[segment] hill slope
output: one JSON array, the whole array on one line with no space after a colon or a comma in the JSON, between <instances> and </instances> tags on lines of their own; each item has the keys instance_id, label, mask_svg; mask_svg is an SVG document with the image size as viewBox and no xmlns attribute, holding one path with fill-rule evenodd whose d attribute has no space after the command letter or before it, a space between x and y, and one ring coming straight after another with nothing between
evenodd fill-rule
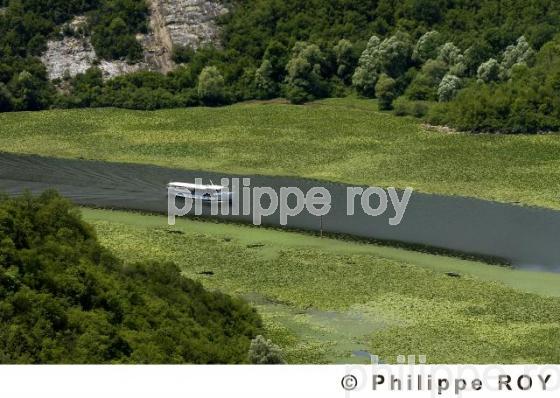
<instances>
[{"instance_id":1,"label":"hill slope","mask_svg":"<svg viewBox=\"0 0 560 398\"><path fill-rule=\"evenodd\" d=\"M395 98L400 97L398 112L425 116L433 102L440 101L443 107L430 112L430 120L478 132L539 132L560 129L560 105L556 102L559 49L557 35L560 25L560 4L552 0L537 0L528 4L522 0L420 0L322 1L236 0L221 3L214 0L152 0L150 8L144 0L125 0L53 1L47 7L39 0L2 0L6 7L0 17L0 110L34 110L49 107L87 107L114 106L138 109L150 109L200 105L217 105L249 99L285 96L295 103L326 97L343 96L354 90L363 96L379 98L384 109L392 109ZM75 45L75 37L53 42L60 34L64 33L90 41L77 49L98 58L77 57L67 65L56 65L58 51L72 58L63 44ZM141 71L107 81L105 77L145 69L170 70L174 64L181 65L166 76ZM57 92L37 56L43 55L51 71L50 76L64 77ZM86 24L76 31L63 26L77 15L86 15ZM407 108L407 100L424 102ZM64 72L65 68L72 69L68 77ZM155 64L139 66L139 61ZM478 109L475 103L485 103Z\"/></svg>"},{"instance_id":2,"label":"hill slope","mask_svg":"<svg viewBox=\"0 0 560 398\"><path fill-rule=\"evenodd\" d=\"M240 301L219 293L209 293L198 283L182 277L178 268L170 263L138 263L125 265L100 246L92 229L66 201L53 192L47 192L36 198L0 199L0 362L5 363L153 363L246 363L250 340L260 328L260 320L254 310Z\"/></svg>"}]
</instances>

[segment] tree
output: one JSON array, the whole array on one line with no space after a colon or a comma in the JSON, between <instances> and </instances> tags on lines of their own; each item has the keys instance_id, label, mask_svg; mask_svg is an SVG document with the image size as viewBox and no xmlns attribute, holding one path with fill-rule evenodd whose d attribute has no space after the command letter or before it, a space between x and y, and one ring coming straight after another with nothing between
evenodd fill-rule
<instances>
[{"instance_id":1,"label":"tree","mask_svg":"<svg viewBox=\"0 0 560 398\"><path fill-rule=\"evenodd\" d=\"M38 197L25 194L17 198L0 197L0 356L3 364L26 364L195 363L248 363L247 353L253 338L261 332L262 324L257 312L243 301L218 292L206 290L200 283L184 277L176 264L150 261L126 264L100 245L93 227L83 221L77 208L53 191L46 191ZM277 358L272 348L257 351L264 353L263 358Z\"/></svg>"},{"instance_id":2,"label":"tree","mask_svg":"<svg viewBox=\"0 0 560 398\"><path fill-rule=\"evenodd\" d=\"M414 61L419 63L423 63L431 59L435 59L438 55L439 48L442 43L442 37L440 33L436 31L429 31L420 37L414 48L412 57Z\"/></svg>"},{"instance_id":3,"label":"tree","mask_svg":"<svg viewBox=\"0 0 560 398\"><path fill-rule=\"evenodd\" d=\"M500 65L496 59L492 58L485 62L480 65L477 71L477 77L479 82L485 83L489 83L494 82L499 80L501 71Z\"/></svg>"},{"instance_id":4,"label":"tree","mask_svg":"<svg viewBox=\"0 0 560 398\"><path fill-rule=\"evenodd\" d=\"M444 62L448 66L448 70L450 75L459 76L463 76L467 70L467 68L464 57L460 49L451 42L447 42L440 48L439 52L438 59Z\"/></svg>"},{"instance_id":5,"label":"tree","mask_svg":"<svg viewBox=\"0 0 560 398\"><path fill-rule=\"evenodd\" d=\"M279 88L277 83L273 79L273 68L271 63L268 59L264 59L260 67L255 71L255 75L254 82L257 92L257 96L262 99L267 99L272 98L278 95Z\"/></svg>"},{"instance_id":6,"label":"tree","mask_svg":"<svg viewBox=\"0 0 560 398\"><path fill-rule=\"evenodd\" d=\"M464 54L464 62L466 67L467 73L471 76L476 75L478 67L484 62L493 56L494 52L491 46L484 40L480 40L475 43L468 48L467 49Z\"/></svg>"},{"instance_id":7,"label":"tree","mask_svg":"<svg viewBox=\"0 0 560 398\"><path fill-rule=\"evenodd\" d=\"M372 36L361 56L352 80L354 86L361 95L368 97L375 97L375 88L378 78L381 73L385 73L392 77L397 78L404 74L410 65L412 51L412 47L408 35L398 32L396 34L386 39L381 42L377 36Z\"/></svg>"},{"instance_id":8,"label":"tree","mask_svg":"<svg viewBox=\"0 0 560 398\"><path fill-rule=\"evenodd\" d=\"M379 54L382 70L390 76L396 78L397 78L404 74L410 65L412 53L412 46L409 35L398 31L396 34L384 40L379 46Z\"/></svg>"},{"instance_id":9,"label":"tree","mask_svg":"<svg viewBox=\"0 0 560 398\"><path fill-rule=\"evenodd\" d=\"M38 56L47 49L47 42L46 38L42 35L41 34L37 34L28 42L27 46L30 54Z\"/></svg>"},{"instance_id":10,"label":"tree","mask_svg":"<svg viewBox=\"0 0 560 398\"><path fill-rule=\"evenodd\" d=\"M140 29L144 28L146 11L144 2L132 2L121 0L118 6L124 8L124 12L118 13L114 13L112 9L108 10L104 13L95 14L96 18L93 29L92 43L98 56L109 60L118 59L125 59L130 62L141 61L143 54L143 50L141 45L136 39L135 32Z\"/></svg>"},{"instance_id":11,"label":"tree","mask_svg":"<svg viewBox=\"0 0 560 398\"><path fill-rule=\"evenodd\" d=\"M419 73L417 73L405 93L408 98L415 100L437 100L438 96L437 92L440 82L448 71L448 67L443 61L431 59L425 63Z\"/></svg>"},{"instance_id":12,"label":"tree","mask_svg":"<svg viewBox=\"0 0 560 398\"><path fill-rule=\"evenodd\" d=\"M10 90L13 94L13 105L16 110L38 110L43 108L46 104L50 102L49 93L46 87L46 83L26 70L24 70L12 79L10 83Z\"/></svg>"},{"instance_id":13,"label":"tree","mask_svg":"<svg viewBox=\"0 0 560 398\"><path fill-rule=\"evenodd\" d=\"M348 83L350 80L353 72L356 65L356 59L354 55L353 46L351 42L345 39L341 39L333 49L335 54L336 60L337 71L336 72L337 75L343 82Z\"/></svg>"},{"instance_id":14,"label":"tree","mask_svg":"<svg viewBox=\"0 0 560 398\"><path fill-rule=\"evenodd\" d=\"M455 97L461 86L461 79L454 75L448 74L445 75L440 84L438 90L438 96L440 102L444 102L451 101Z\"/></svg>"},{"instance_id":15,"label":"tree","mask_svg":"<svg viewBox=\"0 0 560 398\"><path fill-rule=\"evenodd\" d=\"M379 78L375 88L377 99L378 97L379 110L388 110L392 109L392 104L395 98L397 97L396 84L395 80L385 74L381 74Z\"/></svg>"},{"instance_id":16,"label":"tree","mask_svg":"<svg viewBox=\"0 0 560 398\"><path fill-rule=\"evenodd\" d=\"M286 67L287 76L286 79L286 93L287 97L292 103L299 104L314 99L323 97L327 92L321 69L324 58L322 53L317 45L311 44L304 42L297 42L292 51L292 56Z\"/></svg>"},{"instance_id":17,"label":"tree","mask_svg":"<svg viewBox=\"0 0 560 398\"><path fill-rule=\"evenodd\" d=\"M225 102L225 82L223 77L215 66L208 66L202 70L199 76L197 88L198 96L205 105L218 105Z\"/></svg>"},{"instance_id":18,"label":"tree","mask_svg":"<svg viewBox=\"0 0 560 398\"><path fill-rule=\"evenodd\" d=\"M12 96L10 92L6 86L2 83L0 81L0 112L6 112L12 110L13 100Z\"/></svg>"},{"instance_id":19,"label":"tree","mask_svg":"<svg viewBox=\"0 0 560 398\"><path fill-rule=\"evenodd\" d=\"M366 47L359 58L358 65L352 78L352 82L359 94L368 97L374 97L375 93L375 86L381 69L379 49L381 41L377 36L373 35L369 40Z\"/></svg>"},{"instance_id":20,"label":"tree","mask_svg":"<svg viewBox=\"0 0 560 398\"><path fill-rule=\"evenodd\" d=\"M443 11L445 8L445 1L441 0L407 0L400 2L402 3L401 7L405 16L410 19L423 22L428 25L432 25L440 21L443 15Z\"/></svg>"},{"instance_id":21,"label":"tree","mask_svg":"<svg viewBox=\"0 0 560 398\"><path fill-rule=\"evenodd\" d=\"M285 45L280 42L276 40L271 40L265 51L263 60L267 60L270 62L272 74L271 76L274 81L278 84L282 83L285 80L286 66L290 56L290 51Z\"/></svg>"},{"instance_id":22,"label":"tree","mask_svg":"<svg viewBox=\"0 0 560 398\"><path fill-rule=\"evenodd\" d=\"M252 340L249 350L249 362L253 364L263 365L266 364L286 364L282 357L281 349L270 340L265 339L262 335L258 335L255 339Z\"/></svg>"},{"instance_id":23,"label":"tree","mask_svg":"<svg viewBox=\"0 0 560 398\"><path fill-rule=\"evenodd\" d=\"M518 37L517 44L508 46L504 52L502 62L501 61L502 78L508 78L513 66L517 64L525 64L530 66L534 62L535 53L534 51L524 36Z\"/></svg>"}]
</instances>

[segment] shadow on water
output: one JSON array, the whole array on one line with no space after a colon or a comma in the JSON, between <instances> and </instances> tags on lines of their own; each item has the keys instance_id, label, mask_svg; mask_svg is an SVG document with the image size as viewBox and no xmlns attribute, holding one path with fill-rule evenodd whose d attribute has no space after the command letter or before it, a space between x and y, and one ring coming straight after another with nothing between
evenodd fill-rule
<instances>
[{"instance_id":1,"label":"shadow on water","mask_svg":"<svg viewBox=\"0 0 560 398\"><path fill-rule=\"evenodd\" d=\"M505 259L519 269L560 272L560 245L557 240L560 227L560 212L546 209L523 207L463 197L443 196L414 193L411 199L402 223L397 226L390 226L388 220L396 214L390 206L386 214L376 217L367 216L358 205L353 216L346 215L346 185L295 178L263 176L251 176L251 186L269 186L277 191L282 187L299 187L304 193L314 186L323 186L330 191L332 198L332 211L321 220L304 211L296 217L289 218L287 228L317 231L322 227L326 233L350 235L361 238L404 243L411 246L439 248L450 252L467 253L482 257ZM0 153L0 191L18 195L26 189L36 193L52 187L78 204L110 208L138 210L163 213L167 212L166 184L172 181L194 182L195 178L218 181L223 177L243 177L233 175L173 169L147 165L63 159ZM279 226L279 214L263 218L263 225ZM227 220L250 222L253 216L224 216Z\"/></svg>"}]
</instances>

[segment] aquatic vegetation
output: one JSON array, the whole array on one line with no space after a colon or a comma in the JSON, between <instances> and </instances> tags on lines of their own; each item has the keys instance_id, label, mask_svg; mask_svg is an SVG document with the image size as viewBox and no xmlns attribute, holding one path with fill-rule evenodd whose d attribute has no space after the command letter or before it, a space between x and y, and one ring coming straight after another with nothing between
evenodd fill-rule
<instances>
[{"instance_id":1,"label":"aquatic vegetation","mask_svg":"<svg viewBox=\"0 0 560 398\"><path fill-rule=\"evenodd\" d=\"M560 209L560 160L557 155L560 151L560 136L554 134L525 136L476 135L427 131L415 120L378 112L376 101L347 98L320 101L303 106L296 106L279 103L247 103L219 108L198 108L165 110L150 112L109 109L56 110L43 112L0 114L0 150L4 151L62 157L145 163L189 169L251 174L288 175L375 186L411 187L421 192L468 196L507 202L517 202Z\"/></svg>"},{"instance_id":2,"label":"aquatic vegetation","mask_svg":"<svg viewBox=\"0 0 560 398\"><path fill-rule=\"evenodd\" d=\"M246 298L257 307L263 318L267 336L280 345L289 363L326 363L364 360L350 355L358 349L379 355L387 362L395 362L398 354L426 355L429 363L557 363L560 359L560 352L556 343L560 334L560 298L543 296L515 289L494 281L499 280L515 285L510 278L531 279L529 274L468 261L365 245L261 228L180 219L172 234L165 224L165 217L96 210L84 210L85 218L94 224L101 242L118 255L132 261L145 258L175 262L187 277L200 281L205 287ZM452 270L457 274L453 278L447 274ZM548 277L557 284L555 274Z\"/></svg>"}]
</instances>

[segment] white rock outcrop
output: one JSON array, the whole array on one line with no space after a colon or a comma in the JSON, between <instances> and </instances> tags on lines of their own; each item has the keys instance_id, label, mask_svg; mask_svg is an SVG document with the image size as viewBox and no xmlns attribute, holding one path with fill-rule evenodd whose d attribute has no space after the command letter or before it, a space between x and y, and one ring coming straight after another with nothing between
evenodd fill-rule
<instances>
[{"instance_id":1,"label":"white rock outcrop","mask_svg":"<svg viewBox=\"0 0 560 398\"><path fill-rule=\"evenodd\" d=\"M218 1L214 0L152 0L159 9L170 37L173 45L179 45L196 49L205 44L218 42L218 29L216 23L216 18L227 13L227 9Z\"/></svg>"},{"instance_id":2,"label":"white rock outcrop","mask_svg":"<svg viewBox=\"0 0 560 398\"><path fill-rule=\"evenodd\" d=\"M84 73L95 64L100 68L105 78L109 78L141 70L150 69L146 63L130 64L124 61L108 61L102 60L98 61L97 57L89 38L77 37L66 37L62 40L58 41L49 41L47 49L41 58L48 71L49 78L52 80L75 76L80 73Z\"/></svg>"},{"instance_id":3,"label":"white rock outcrop","mask_svg":"<svg viewBox=\"0 0 560 398\"><path fill-rule=\"evenodd\" d=\"M85 71L95 64L103 71L104 77L108 78L141 70L152 70L167 73L175 67L172 58L173 48L177 46L196 49L203 45L211 43L217 45L219 41L219 30L216 23L216 18L227 13L227 9L219 0L150 0L150 33L136 37L144 48L144 61L136 64L129 64L124 61L112 61L98 60L89 38L81 35L81 28L88 22L84 16L79 16L67 24L62 31L69 29L73 32L72 36L65 37L61 40L48 42L47 49L41 58L47 69L50 79L58 79L67 76L74 76Z\"/></svg>"},{"instance_id":4,"label":"white rock outcrop","mask_svg":"<svg viewBox=\"0 0 560 398\"><path fill-rule=\"evenodd\" d=\"M49 41L47 44L47 49L41 57L42 62L46 66L50 79L57 79L66 76L74 76L80 73L83 73L92 66L97 57L94 50L89 41L83 38L71 37L66 37L62 40L58 41Z\"/></svg>"}]
</instances>

